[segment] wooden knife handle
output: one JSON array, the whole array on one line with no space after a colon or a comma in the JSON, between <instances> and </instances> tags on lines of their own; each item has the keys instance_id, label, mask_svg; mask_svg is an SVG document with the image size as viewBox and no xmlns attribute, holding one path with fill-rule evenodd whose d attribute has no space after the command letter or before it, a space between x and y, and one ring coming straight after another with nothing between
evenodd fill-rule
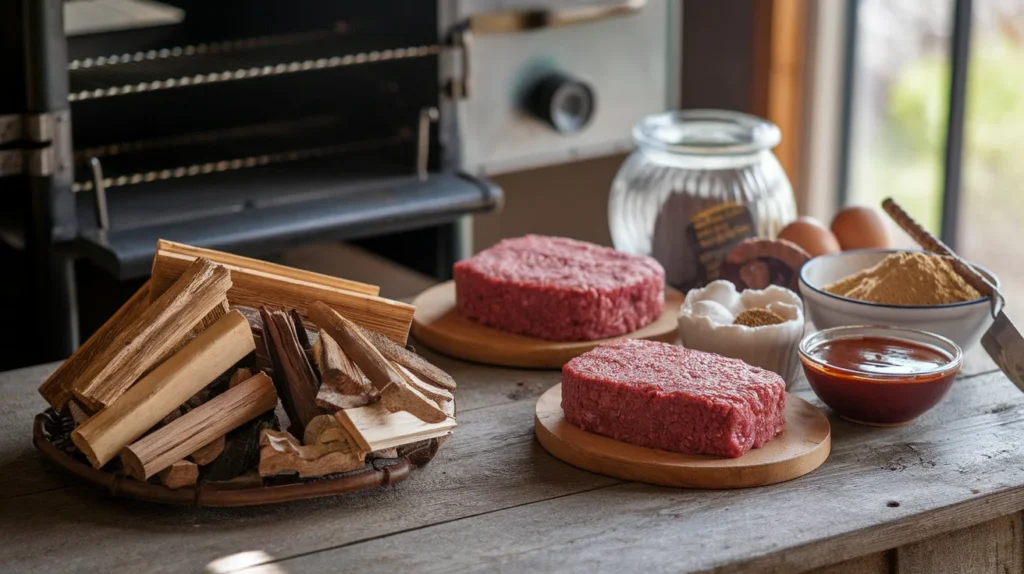
<instances>
[{"instance_id":1,"label":"wooden knife handle","mask_svg":"<svg viewBox=\"0 0 1024 574\"><path fill-rule=\"evenodd\" d=\"M882 203L883 210L907 233L924 249L950 258L954 270L968 283L982 294L989 297L1002 298L995 286L962 259L946 245L916 222L908 213L891 198L887 198Z\"/></svg>"}]
</instances>

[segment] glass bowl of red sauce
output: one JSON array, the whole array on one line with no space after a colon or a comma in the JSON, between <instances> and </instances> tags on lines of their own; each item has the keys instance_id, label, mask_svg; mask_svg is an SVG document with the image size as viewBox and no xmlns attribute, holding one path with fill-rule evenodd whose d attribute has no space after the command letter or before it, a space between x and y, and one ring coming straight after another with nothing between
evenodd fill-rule
<instances>
[{"instance_id":1,"label":"glass bowl of red sauce","mask_svg":"<svg viewBox=\"0 0 1024 574\"><path fill-rule=\"evenodd\" d=\"M810 385L819 398L843 418L856 423L878 426L895 426L908 424L940 402L949 390L962 365L963 355L959 346L947 338L928 332L887 326L844 326L822 330L804 337L797 350Z\"/></svg>"}]
</instances>

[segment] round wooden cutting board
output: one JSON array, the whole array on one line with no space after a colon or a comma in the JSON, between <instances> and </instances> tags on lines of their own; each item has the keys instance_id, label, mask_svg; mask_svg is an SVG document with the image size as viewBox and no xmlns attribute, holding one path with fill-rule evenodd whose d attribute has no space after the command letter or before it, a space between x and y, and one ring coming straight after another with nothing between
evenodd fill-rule
<instances>
[{"instance_id":1,"label":"round wooden cutting board","mask_svg":"<svg viewBox=\"0 0 1024 574\"><path fill-rule=\"evenodd\" d=\"M758 449L752 449L739 458L726 458L680 454L637 446L585 431L565 421L561 405L561 383L541 395L536 408L535 431L540 444L554 456L574 466L597 473L633 481L669 486L714 489L744 488L772 484L793 479L813 471L825 461L830 452L830 425L825 415L809 402L787 393L786 404L787 428L785 432Z\"/></svg>"},{"instance_id":2,"label":"round wooden cutting board","mask_svg":"<svg viewBox=\"0 0 1024 574\"><path fill-rule=\"evenodd\" d=\"M463 317L456 308L455 285L452 280L423 291L413 302L416 308L412 326L412 333L416 340L434 350L457 358L493 365L534 368L561 368L565 363L602 343L619 337L601 340L566 342L552 341L509 333L480 324ZM685 297L677 290L666 288L664 311L657 320L641 329L625 335L630 338L675 342L677 337L678 311Z\"/></svg>"}]
</instances>

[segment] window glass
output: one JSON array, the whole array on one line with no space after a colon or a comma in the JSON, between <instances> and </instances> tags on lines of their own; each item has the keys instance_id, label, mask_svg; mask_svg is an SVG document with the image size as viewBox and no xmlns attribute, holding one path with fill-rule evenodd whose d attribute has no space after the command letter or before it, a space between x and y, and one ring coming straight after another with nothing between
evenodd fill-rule
<instances>
[{"instance_id":1,"label":"window glass","mask_svg":"<svg viewBox=\"0 0 1024 574\"><path fill-rule=\"evenodd\" d=\"M1020 302L1024 296L1024 145L1024 0L975 0L967 92L962 186L957 235L959 253L998 274L1010 299Z\"/></svg>"},{"instance_id":2,"label":"window glass","mask_svg":"<svg viewBox=\"0 0 1024 574\"><path fill-rule=\"evenodd\" d=\"M850 151L846 203L876 206L886 197L892 196L933 233L941 228L943 164L949 87L949 49L952 26L952 0L860 0L858 7L850 131ZM914 243L901 232L893 232L898 245L909 247Z\"/></svg>"}]
</instances>

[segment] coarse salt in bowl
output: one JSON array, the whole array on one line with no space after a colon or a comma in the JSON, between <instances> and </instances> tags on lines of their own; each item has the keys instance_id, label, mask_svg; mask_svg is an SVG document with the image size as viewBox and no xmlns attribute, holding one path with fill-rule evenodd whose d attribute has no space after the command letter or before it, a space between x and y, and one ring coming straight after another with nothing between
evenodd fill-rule
<instances>
[{"instance_id":1,"label":"coarse salt in bowl","mask_svg":"<svg viewBox=\"0 0 1024 574\"><path fill-rule=\"evenodd\" d=\"M745 290L739 293L730 281L717 280L702 288L689 291L679 312L679 332L684 347L713 353L742 360L748 364L770 370L782 376L788 389L799 376L800 363L797 356L797 348L802 337L804 328L803 303L796 293L779 286L771 286L762 290ZM785 319L784 323L754 327L732 323L738 315L749 309L766 309Z\"/></svg>"}]
</instances>

